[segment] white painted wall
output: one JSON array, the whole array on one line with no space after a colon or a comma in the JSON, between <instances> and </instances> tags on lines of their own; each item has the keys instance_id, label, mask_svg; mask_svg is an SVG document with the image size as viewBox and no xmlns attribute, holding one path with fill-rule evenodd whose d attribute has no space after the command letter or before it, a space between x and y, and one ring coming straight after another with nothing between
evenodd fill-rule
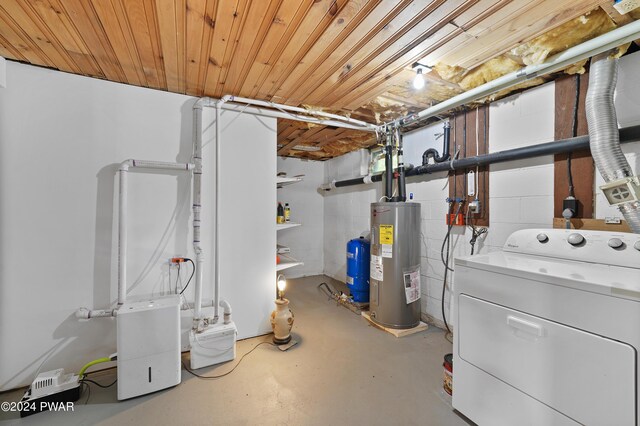
<instances>
[{"instance_id":1,"label":"white painted wall","mask_svg":"<svg viewBox=\"0 0 640 426\"><path fill-rule=\"evenodd\" d=\"M553 156L548 156L521 161L491 165L489 181L491 210L489 234L476 245L476 252L482 253L501 249L508 236L518 229L537 227L551 227L553 218ZM531 145L554 140L554 83L549 83L494 103L490 107L489 143L491 152ZM410 178L406 192L414 192L415 201L422 205L422 230L423 246L421 272L423 289L422 300L422 313L441 324L441 297L444 267L440 259L440 250L446 231L444 220L447 209L445 200L448 195L446 173ZM325 273L341 281L345 279L344 245L348 238L367 228L369 223L368 206L382 195L382 183L365 186L361 185L336 190L325 194ZM640 52L621 58L616 103L620 127L640 124L640 87L637 83L637 76L640 71ZM442 124L435 124L404 136L405 162L420 164L422 152L431 146L441 150L442 140L435 137L442 132ZM355 177L360 171L360 156L355 153L326 162L327 181ZM453 227L453 256L470 254L470 230ZM617 209L610 207L598 189L596 193L596 217L621 216ZM640 173L640 142L623 145L623 150L636 172ZM449 312L449 292L445 296L445 312ZM602 184L602 178L596 173L596 187Z\"/></svg>"},{"instance_id":2,"label":"white painted wall","mask_svg":"<svg viewBox=\"0 0 640 426\"><path fill-rule=\"evenodd\" d=\"M292 158L277 157L277 172L286 172L288 177L304 174L304 181L286 186L277 190L277 200L283 203L289 203L291 210L291 222L302 223L302 227L291 228L278 231L277 236L278 242L291 248L291 256L302 261L304 265L284 270L285 277L294 278L322 274L324 265L323 250L324 224L324 199L318 188L324 181L324 162L309 161Z\"/></svg>"},{"instance_id":3,"label":"white painted wall","mask_svg":"<svg viewBox=\"0 0 640 426\"><path fill-rule=\"evenodd\" d=\"M129 158L187 162L191 158L193 98L62 73L7 61L9 88L0 89L0 391L29 383L42 363L44 370L61 367L73 372L89 360L115 352L115 323L112 318L78 322L73 315L77 307L109 308L116 299L117 163ZM221 236L225 248L222 293L232 304L241 337L268 331L267 317L272 303L274 266L270 255L276 239L272 205L275 198L275 122L246 115L231 123L231 112L223 116L225 142L222 155L234 158L224 162L223 220L230 224ZM191 205L190 177L177 173L130 173L129 212L129 295L160 295L175 286L175 269L170 283L166 259L175 255L194 257L191 245ZM213 237L212 213L214 160L211 142L204 146L205 174L203 189L203 231L206 262L204 297L212 297ZM252 268L236 267L246 256L251 260ZM269 246L268 257L260 258L256 250ZM240 165L248 167L252 173L239 177ZM192 301L193 283L185 294Z\"/></svg>"}]
</instances>

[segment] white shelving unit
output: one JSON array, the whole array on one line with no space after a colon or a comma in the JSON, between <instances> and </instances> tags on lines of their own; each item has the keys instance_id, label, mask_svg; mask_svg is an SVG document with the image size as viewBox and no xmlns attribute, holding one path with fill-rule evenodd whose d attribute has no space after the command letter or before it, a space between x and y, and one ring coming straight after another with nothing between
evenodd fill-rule
<instances>
[{"instance_id":1,"label":"white shelving unit","mask_svg":"<svg viewBox=\"0 0 640 426\"><path fill-rule=\"evenodd\" d=\"M276 253L280 258L280 262L276 266L276 271L279 272L292 267L304 265L304 263L290 256L290 248L281 244L277 244L276 249ZM296 183L302 181L303 177L276 177L276 185L278 189L284 186ZM278 231L295 227L301 226L301 223L287 222L283 224L276 224L276 230Z\"/></svg>"}]
</instances>

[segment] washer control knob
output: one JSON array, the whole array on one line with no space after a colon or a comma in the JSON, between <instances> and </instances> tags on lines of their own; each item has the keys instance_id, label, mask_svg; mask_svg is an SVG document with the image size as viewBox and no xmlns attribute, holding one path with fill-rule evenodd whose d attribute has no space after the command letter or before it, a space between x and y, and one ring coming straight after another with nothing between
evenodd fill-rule
<instances>
[{"instance_id":1,"label":"washer control knob","mask_svg":"<svg viewBox=\"0 0 640 426\"><path fill-rule=\"evenodd\" d=\"M583 236L581 234L577 233L573 233L569 235L567 240L571 245L576 246L582 244L585 240Z\"/></svg>"},{"instance_id":2,"label":"washer control knob","mask_svg":"<svg viewBox=\"0 0 640 426\"><path fill-rule=\"evenodd\" d=\"M620 238L610 238L608 242L608 246L615 249L622 247L624 243L623 242Z\"/></svg>"},{"instance_id":3,"label":"washer control knob","mask_svg":"<svg viewBox=\"0 0 640 426\"><path fill-rule=\"evenodd\" d=\"M536 238L537 238L538 241L542 243L546 242L549 240L548 236L544 233L539 233ZM639 242L640 244L640 241Z\"/></svg>"},{"instance_id":4,"label":"washer control knob","mask_svg":"<svg viewBox=\"0 0 640 426\"><path fill-rule=\"evenodd\" d=\"M640 251L640 240L639 240L635 242L634 247L636 250Z\"/></svg>"}]
</instances>

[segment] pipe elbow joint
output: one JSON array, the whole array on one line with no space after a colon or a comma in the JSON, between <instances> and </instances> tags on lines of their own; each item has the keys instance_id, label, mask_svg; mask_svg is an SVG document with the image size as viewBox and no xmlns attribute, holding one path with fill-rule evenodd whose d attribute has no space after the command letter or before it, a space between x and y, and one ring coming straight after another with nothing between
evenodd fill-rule
<instances>
[{"instance_id":1,"label":"pipe elbow joint","mask_svg":"<svg viewBox=\"0 0 640 426\"><path fill-rule=\"evenodd\" d=\"M88 308L82 307L75 311L75 317L78 319L90 319L90 312Z\"/></svg>"},{"instance_id":2,"label":"pipe elbow joint","mask_svg":"<svg viewBox=\"0 0 640 426\"><path fill-rule=\"evenodd\" d=\"M224 324L227 324L231 322L231 318L232 310L230 304L225 300L221 300L219 303L219 307L223 308L224 320Z\"/></svg>"}]
</instances>

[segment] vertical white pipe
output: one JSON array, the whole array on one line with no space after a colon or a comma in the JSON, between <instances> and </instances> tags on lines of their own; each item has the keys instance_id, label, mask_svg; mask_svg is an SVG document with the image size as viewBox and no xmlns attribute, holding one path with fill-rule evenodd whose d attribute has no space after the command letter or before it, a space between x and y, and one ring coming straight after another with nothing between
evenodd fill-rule
<instances>
[{"instance_id":1,"label":"vertical white pipe","mask_svg":"<svg viewBox=\"0 0 640 426\"><path fill-rule=\"evenodd\" d=\"M195 289L194 312L194 328L199 330L201 323L202 315L201 311L202 299L203 255L200 240L200 223L201 201L202 154L202 107L199 101L194 106L194 127L193 132L194 136L193 157L192 161L194 165L193 176L193 202L192 206L193 212L193 245L196 259L195 266Z\"/></svg>"},{"instance_id":2,"label":"vertical white pipe","mask_svg":"<svg viewBox=\"0 0 640 426\"><path fill-rule=\"evenodd\" d=\"M126 300L126 294L127 290L126 277L127 242L127 212L128 196L127 192L128 164L123 163L119 170L119 209L118 232L118 305L122 305Z\"/></svg>"},{"instance_id":3,"label":"vertical white pipe","mask_svg":"<svg viewBox=\"0 0 640 426\"><path fill-rule=\"evenodd\" d=\"M220 179L221 175L220 171L221 163L221 105L225 102L224 98L216 102L215 106L216 132L216 161L215 184L215 264L214 262L215 272L214 299L214 322L217 322L219 315L220 289L221 274L220 273L220 250L219 243L220 221L219 215L220 195Z\"/></svg>"}]
</instances>

